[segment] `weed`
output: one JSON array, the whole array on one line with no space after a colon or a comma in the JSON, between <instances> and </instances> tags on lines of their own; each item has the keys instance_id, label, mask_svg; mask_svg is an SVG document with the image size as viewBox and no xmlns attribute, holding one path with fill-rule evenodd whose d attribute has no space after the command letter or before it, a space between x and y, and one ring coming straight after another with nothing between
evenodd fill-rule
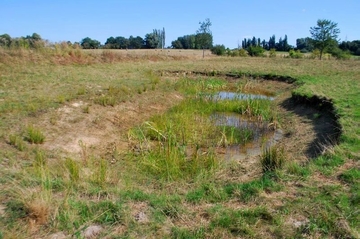
<instances>
[{"instance_id":1,"label":"weed","mask_svg":"<svg viewBox=\"0 0 360 239\"><path fill-rule=\"evenodd\" d=\"M333 169L343 164L344 162L344 160L342 156L341 155L337 155L330 153L326 153L328 154L321 155L321 156L317 158L312 162L319 171L326 175L330 175L333 173Z\"/></svg>"},{"instance_id":2,"label":"weed","mask_svg":"<svg viewBox=\"0 0 360 239\"><path fill-rule=\"evenodd\" d=\"M205 201L211 203L215 203L224 201L228 199L228 195L220 186L220 188L215 185L210 183L205 183L207 184L204 184L198 189L188 192L186 196L186 200L191 203L199 203L203 201Z\"/></svg>"},{"instance_id":3,"label":"weed","mask_svg":"<svg viewBox=\"0 0 360 239\"><path fill-rule=\"evenodd\" d=\"M286 160L285 161L284 149L273 146L269 148L265 148L261 156L260 161L262 167L262 171L265 173L267 172L271 172L282 168Z\"/></svg>"},{"instance_id":4,"label":"weed","mask_svg":"<svg viewBox=\"0 0 360 239\"><path fill-rule=\"evenodd\" d=\"M41 130L36 128L33 126L28 126L26 130L26 134L25 138L28 142L36 144L42 144L45 140L45 136L41 131Z\"/></svg>"},{"instance_id":5,"label":"weed","mask_svg":"<svg viewBox=\"0 0 360 239\"><path fill-rule=\"evenodd\" d=\"M115 97L111 96L101 96L97 98L94 101L94 103L98 104L102 106L114 106L116 105L116 101Z\"/></svg>"},{"instance_id":6,"label":"weed","mask_svg":"<svg viewBox=\"0 0 360 239\"><path fill-rule=\"evenodd\" d=\"M79 95L85 95L86 93L86 89L87 88L83 87L78 89L76 94Z\"/></svg>"},{"instance_id":7,"label":"weed","mask_svg":"<svg viewBox=\"0 0 360 239\"><path fill-rule=\"evenodd\" d=\"M9 141L10 145L12 145L20 151L24 151L26 148L26 147L24 143L24 142L20 136L14 135L9 135Z\"/></svg>"},{"instance_id":8,"label":"weed","mask_svg":"<svg viewBox=\"0 0 360 239\"><path fill-rule=\"evenodd\" d=\"M90 113L90 107L91 106L87 105L82 108L82 112L88 114Z\"/></svg>"},{"instance_id":9,"label":"weed","mask_svg":"<svg viewBox=\"0 0 360 239\"><path fill-rule=\"evenodd\" d=\"M266 174L260 179L251 181L246 183L238 184L228 184L224 186L224 189L227 194L232 197L238 198L239 200L247 202L255 198L262 192L265 190L269 192L272 191L278 191L280 190L280 186L275 183L271 177L271 175Z\"/></svg>"},{"instance_id":10,"label":"weed","mask_svg":"<svg viewBox=\"0 0 360 239\"><path fill-rule=\"evenodd\" d=\"M295 162L289 162L287 165L287 172L293 175L294 175L306 178L307 177L311 174L310 168L307 166L302 166Z\"/></svg>"},{"instance_id":11,"label":"weed","mask_svg":"<svg viewBox=\"0 0 360 239\"><path fill-rule=\"evenodd\" d=\"M256 233L250 226L260 222L260 220L266 223L272 225L274 220L273 216L269 213L267 209L263 207L253 208L255 209L241 210L233 210L217 206L210 209L209 213L213 215L211 222L211 227L215 228L220 227L224 228L230 231L233 235L240 236L244 236L255 237Z\"/></svg>"},{"instance_id":12,"label":"weed","mask_svg":"<svg viewBox=\"0 0 360 239\"><path fill-rule=\"evenodd\" d=\"M39 169L42 168L46 167L47 163L46 156L44 152L40 150L36 150L35 155L34 165L33 165L34 167Z\"/></svg>"},{"instance_id":13,"label":"weed","mask_svg":"<svg viewBox=\"0 0 360 239\"><path fill-rule=\"evenodd\" d=\"M171 237L175 239L191 239L206 238L205 231L204 227L203 229L202 227L195 230L190 230L185 228L173 227L171 230Z\"/></svg>"},{"instance_id":14,"label":"weed","mask_svg":"<svg viewBox=\"0 0 360 239\"><path fill-rule=\"evenodd\" d=\"M65 163L65 165L69 173L71 183L74 184L75 184L79 181L80 177L80 167L78 163L74 160L70 158L66 158Z\"/></svg>"},{"instance_id":15,"label":"weed","mask_svg":"<svg viewBox=\"0 0 360 239\"><path fill-rule=\"evenodd\" d=\"M106 182L108 172L108 168L107 161L103 159L93 159L93 161L92 163L94 164L95 170L92 176L92 179L95 184L102 186L104 186Z\"/></svg>"},{"instance_id":16,"label":"weed","mask_svg":"<svg viewBox=\"0 0 360 239\"><path fill-rule=\"evenodd\" d=\"M360 169L356 168L352 168L344 172L339 175L339 179L346 183L350 184L354 184L360 181Z\"/></svg>"}]
</instances>

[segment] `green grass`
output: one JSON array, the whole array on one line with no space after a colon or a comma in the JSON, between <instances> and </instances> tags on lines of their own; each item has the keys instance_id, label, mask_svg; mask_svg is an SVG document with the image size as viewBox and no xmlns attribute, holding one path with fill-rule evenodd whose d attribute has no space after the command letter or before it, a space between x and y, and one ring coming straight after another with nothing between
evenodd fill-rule
<instances>
[{"instance_id":1,"label":"green grass","mask_svg":"<svg viewBox=\"0 0 360 239\"><path fill-rule=\"evenodd\" d=\"M360 79L359 61L351 60L347 61L271 58L210 58L199 61L185 59L148 61L149 58L121 61L117 56L111 61L105 60L106 54L56 50L52 53L8 52L0 51L0 149L1 177L0 200L5 213L0 216L0 238L30 238L34 236L46 238L52 233L59 232L80 237L82 229L97 223L104 227L101 236L112 238L140 238L144 237L167 238L359 238L360 186L358 164L360 146L360 111L359 106ZM274 110L276 103L258 100L213 102L206 97L219 90L237 92L260 79L261 75L288 76L298 80L293 94L310 97L315 95L332 100L343 131L339 145L319 157L308 162L298 162L296 157L287 157L284 163L276 162L282 154L268 157L265 173L261 173L260 161L251 166L259 169L254 173L241 163L234 165L220 161L215 151L224 139L237 145L240 136L245 133L231 127L214 127L210 116L215 112L236 112L250 118L265 121L282 121ZM72 121L66 121L66 113L61 113L65 107L74 109L70 114L81 114L88 131L103 130L101 145L92 145L84 140L78 151L68 154L60 147L53 145L51 141L71 131L71 139L77 138L78 128L67 129L65 125L78 126ZM158 110L172 100L182 98L181 103L170 109ZM220 76L228 72L239 73L240 78L228 81ZM146 215L147 222L138 222L134 216L140 212ZM77 111L71 104L81 100L85 105ZM189 71L206 72L207 76L190 74ZM132 123L125 124L123 119L131 116ZM298 229L294 225L294 219L302 223ZM118 110L125 107L124 115L118 114ZM113 117L98 112L111 112ZM311 115L321 119L322 115Z\"/></svg>"},{"instance_id":2,"label":"green grass","mask_svg":"<svg viewBox=\"0 0 360 239\"><path fill-rule=\"evenodd\" d=\"M40 144L44 143L45 139L45 135L43 134L41 130L33 126L28 126L26 129L26 134L25 139L29 142L33 144Z\"/></svg>"},{"instance_id":3,"label":"green grass","mask_svg":"<svg viewBox=\"0 0 360 239\"><path fill-rule=\"evenodd\" d=\"M279 148L276 146L274 146L270 148L265 148L261 156L260 161L262 168L263 172L265 173L274 171L278 169L282 169L282 168L286 161L286 158L284 154L284 150L283 148Z\"/></svg>"}]
</instances>

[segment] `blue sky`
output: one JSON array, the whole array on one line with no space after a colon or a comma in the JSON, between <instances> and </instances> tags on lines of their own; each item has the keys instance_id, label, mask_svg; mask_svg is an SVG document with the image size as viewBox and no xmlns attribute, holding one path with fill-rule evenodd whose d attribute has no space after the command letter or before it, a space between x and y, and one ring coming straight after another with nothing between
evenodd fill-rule
<instances>
[{"instance_id":1,"label":"blue sky","mask_svg":"<svg viewBox=\"0 0 360 239\"><path fill-rule=\"evenodd\" d=\"M315 26L318 19L326 19L337 22L341 32L339 37L343 40L360 40L360 0L344 0L340 1L326 0L304 0L300 1L266 0L206 0L187 0L175 1L153 0L26 0L0 0L1 19L0 24L0 34L6 33L13 37L30 35L35 32L40 34L42 38L52 42L69 41L75 42L87 37L98 40L104 45L106 38L120 36L129 37L130 35L143 37L154 29L160 29L165 28L166 34L166 46L171 46L171 42L181 36L195 33L199 26L199 22L209 18L212 23L211 29L213 34L214 44L223 44L227 47L234 48L240 43L244 37L248 38L254 36L267 40L275 33L276 41L286 34L291 45L295 45L297 38L308 37L310 27Z\"/></svg>"}]
</instances>

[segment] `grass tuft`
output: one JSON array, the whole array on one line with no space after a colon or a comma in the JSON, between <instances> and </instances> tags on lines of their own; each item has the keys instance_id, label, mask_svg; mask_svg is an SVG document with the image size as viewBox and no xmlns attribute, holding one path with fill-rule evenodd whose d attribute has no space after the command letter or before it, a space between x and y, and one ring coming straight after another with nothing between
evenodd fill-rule
<instances>
[{"instance_id":1,"label":"grass tuft","mask_svg":"<svg viewBox=\"0 0 360 239\"><path fill-rule=\"evenodd\" d=\"M284 153L284 149L274 146L269 148L265 148L265 149L260 157L260 162L262 167L262 171L265 173L268 172L272 172L283 167L286 160Z\"/></svg>"},{"instance_id":2,"label":"grass tuft","mask_svg":"<svg viewBox=\"0 0 360 239\"><path fill-rule=\"evenodd\" d=\"M45 139L45 135L42 133L40 129L36 128L33 126L28 126L26 130L26 134L25 139L29 142L35 144L40 144L44 143Z\"/></svg>"}]
</instances>

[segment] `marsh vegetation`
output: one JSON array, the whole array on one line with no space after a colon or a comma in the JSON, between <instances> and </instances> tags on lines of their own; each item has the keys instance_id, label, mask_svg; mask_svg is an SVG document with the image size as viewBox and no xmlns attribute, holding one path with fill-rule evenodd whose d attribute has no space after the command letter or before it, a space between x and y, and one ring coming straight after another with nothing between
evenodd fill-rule
<instances>
[{"instance_id":1,"label":"marsh vegetation","mask_svg":"<svg viewBox=\"0 0 360 239\"><path fill-rule=\"evenodd\" d=\"M308 59L261 58L210 58L206 59L158 56L124 58L116 53L64 52L52 53L31 51L0 51L0 137L1 188L0 199L0 238L49 238L59 235L82 238L92 232L101 238L135 238L147 236L153 238L280 238L310 238L314 237L355 238L359 236L359 146L359 84L360 70L358 61L320 61ZM254 145L254 139L261 149L258 155L247 152L241 157L228 157L234 147L240 151ZM252 96L245 99L224 97L218 98L219 92L241 93ZM268 140L272 141L277 130L281 130L281 137L268 145ZM271 99L257 98L250 95L265 95Z\"/></svg>"}]
</instances>

